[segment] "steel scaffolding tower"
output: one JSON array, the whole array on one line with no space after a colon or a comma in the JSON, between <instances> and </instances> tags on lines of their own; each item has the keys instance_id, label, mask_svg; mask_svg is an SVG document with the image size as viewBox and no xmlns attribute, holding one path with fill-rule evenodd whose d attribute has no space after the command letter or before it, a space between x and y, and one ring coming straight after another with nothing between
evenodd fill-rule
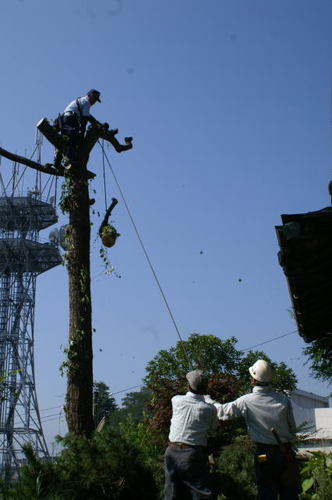
<instances>
[{"instance_id":1,"label":"steel scaffolding tower","mask_svg":"<svg viewBox=\"0 0 332 500\"><path fill-rule=\"evenodd\" d=\"M17 469L24 461L22 446L29 442L38 456L48 458L48 452L42 428L36 395L34 361L34 318L36 279L38 275L61 263L61 256L56 244L39 242L39 231L56 223L58 219L53 205L41 200L40 190L29 191L26 196L0 196L0 378L0 477L7 482L15 476Z\"/></svg>"}]
</instances>

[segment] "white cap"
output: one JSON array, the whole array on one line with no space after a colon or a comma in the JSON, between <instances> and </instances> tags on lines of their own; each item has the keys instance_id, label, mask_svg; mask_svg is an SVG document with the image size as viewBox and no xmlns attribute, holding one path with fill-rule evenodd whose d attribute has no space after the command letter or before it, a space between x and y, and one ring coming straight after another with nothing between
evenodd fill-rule
<instances>
[{"instance_id":1,"label":"white cap","mask_svg":"<svg viewBox=\"0 0 332 500\"><path fill-rule=\"evenodd\" d=\"M271 382L273 373L272 366L267 361L260 359L259 359L249 368L249 372L252 377L259 382L266 383L267 383Z\"/></svg>"}]
</instances>

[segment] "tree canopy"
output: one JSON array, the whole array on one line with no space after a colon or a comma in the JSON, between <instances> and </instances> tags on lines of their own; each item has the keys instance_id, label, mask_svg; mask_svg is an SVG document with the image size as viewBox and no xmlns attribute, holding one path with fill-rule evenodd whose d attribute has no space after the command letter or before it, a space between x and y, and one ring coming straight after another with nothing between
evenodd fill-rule
<instances>
[{"instance_id":1,"label":"tree canopy","mask_svg":"<svg viewBox=\"0 0 332 500\"><path fill-rule=\"evenodd\" d=\"M179 379L185 381L185 374L192 369L201 369L209 375L213 375L233 377L237 380L240 392L246 392L250 387L250 377L248 371L249 367L258 359L264 359L272 363L274 374L273 387L280 391L290 391L296 387L297 380L294 371L286 366L284 362L278 363L274 362L262 351L250 351L246 354L236 348L237 339L233 337L222 339L214 335L203 335L194 333L185 341L179 342L168 350L162 350L147 364L145 382L147 386L160 386Z\"/></svg>"},{"instance_id":2,"label":"tree canopy","mask_svg":"<svg viewBox=\"0 0 332 500\"><path fill-rule=\"evenodd\" d=\"M107 418L117 409L117 405L115 399L110 392L108 386L103 382L96 382L93 384L94 402L94 425L96 428L98 424L104 417Z\"/></svg>"},{"instance_id":3,"label":"tree canopy","mask_svg":"<svg viewBox=\"0 0 332 500\"><path fill-rule=\"evenodd\" d=\"M136 424L143 421L148 415L148 408L147 406L151 399L152 394L150 390L143 386L140 391L132 392L127 393L125 397L122 400L122 407L115 410L117 411L113 411L110 417L109 421L112 427L117 428L121 424L128 422L129 418L132 423Z\"/></svg>"},{"instance_id":4,"label":"tree canopy","mask_svg":"<svg viewBox=\"0 0 332 500\"><path fill-rule=\"evenodd\" d=\"M308 347L304 348L304 354L308 356L308 363L310 363L311 370L314 378L324 381L332 382L332 338L323 338L312 342Z\"/></svg>"},{"instance_id":5,"label":"tree canopy","mask_svg":"<svg viewBox=\"0 0 332 500\"><path fill-rule=\"evenodd\" d=\"M148 406L150 415L149 423L150 427L159 430L165 440L168 434L171 415L171 398L176 394L186 393L188 387L188 383L185 377L186 373L193 369L201 369L209 375L209 383L207 391L213 399L223 403L232 401L250 390L250 377L248 369L257 359L265 359L272 364L274 370L273 389L281 391L292 391L296 386L297 380L294 371L283 363L275 363L262 351L250 351L246 353L236 348L237 339L233 337L222 339L213 335L202 335L195 333L189 336L188 340L179 342L168 350L162 350L147 364L146 371L145 383L152 393L152 397ZM222 427L214 438L214 442L217 448L232 442L235 436L246 433L243 420L239 420L232 422L224 422Z\"/></svg>"},{"instance_id":6,"label":"tree canopy","mask_svg":"<svg viewBox=\"0 0 332 500\"><path fill-rule=\"evenodd\" d=\"M180 341L173 347L168 350L161 350L147 365L146 370L147 374L144 380L148 384L158 384L164 381L176 380L182 377L189 371L196 368L204 370L208 375L219 373L235 374L237 366L240 360L241 352L234 347L238 340L234 337L223 340L213 335L202 335L194 333L185 341Z\"/></svg>"}]
</instances>

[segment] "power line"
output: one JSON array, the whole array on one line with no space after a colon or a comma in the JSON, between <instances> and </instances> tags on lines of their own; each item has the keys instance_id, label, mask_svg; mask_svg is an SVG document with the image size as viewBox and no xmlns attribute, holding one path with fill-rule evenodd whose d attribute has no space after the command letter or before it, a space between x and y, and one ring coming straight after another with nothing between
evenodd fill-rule
<instances>
[{"instance_id":1,"label":"power line","mask_svg":"<svg viewBox=\"0 0 332 500\"><path fill-rule=\"evenodd\" d=\"M43 426L46 422L47 423L55 421L59 421L59 416L60 414L60 422L64 422L65 420L64 416L63 418L59 412L58 416L51 418L47 420L43 420L42 422Z\"/></svg>"},{"instance_id":2,"label":"power line","mask_svg":"<svg viewBox=\"0 0 332 500\"><path fill-rule=\"evenodd\" d=\"M60 408L64 405L58 405L56 406L55 406L43 409L40 409L39 412L42 412L54 409Z\"/></svg>"},{"instance_id":3,"label":"power line","mask_svg":"<svg viewBox=\"0 0 332 500\"><path fill-rule=\"evenodd\" d=\"M288 336L293 335L299 331L294 329L293 331L277 336L263 342L254 345L244 349L241 349L242 352L245 352L260 346ZM41 420L45 423L53 421L58 420L59 416L63 422L65 417L61 417L61 411L58 413L49 415L41 416ZM139 384L137 385L128 387L124 389L114 392L110 392L111 396L117 395L126 392L127 394L130 390L139 388L144 387L144 384ZM57 405L49 408L41 409L40 412L54 409L63 407L63 405Z\"/></svg>"},{"instance_id":4,"label":"power line","mask_svg":"<svg viewBox=\"0 0 332 500\"><path fill-rule=\"evenodd\" d=\"M240 350L244 352L260 346L271 342L294 334L298 332L298 330L295 330L279 336L278 336L263 342L257 344L247 348Z\"/></svg>"},{"instance_id":5,"label":"power line","mask_svg":"<svg viewBox=\"0 0 332 500\"><path fill-rule=\"evenodd\" d=\"M45 421L50 418L55 417L57 418L59 415L60 414L61 416L61 410L60 412L51 414L49 415L42 416L41 419L43 421Z\"/></svg>"},{"instance_id":6,"label":"power line","mask_svg":"<svg viewBox=\"0 0 332 500\"><path fill-rule=\"evenodd\" d=\"M140 387L143 387L144 384L140 384L135 386L129 387L128 388L115 392L111 392L111 395L116 395L130 390L133 389Z\"/></svg>"},{"instance_id":7,"label":"power line","mask_svg":"<svg viewBox=\"0 0 332 500\"><path fill-rule=\"evenodd\" d=\"M263 342L254 345L244 349L239 349L243 352L245 352L260 346L288 336L293 335L298 332L298 330L294 330L278 336L277 336ZM111 391L110 395L117 395L122 393L127 392L133 389L139 388L144 386L144 384L139 384L137 385L128 387L124 389L114 392ZM41 409L40 412L41 412L63 407L63 405L56 405L58 406L48 407L50 408ZM47 415L40 418L45 419L49 417L51 417L54 415Z\"/></svg>"},{"instance_id":8,"label":"power line","mask_svg":"<svg viewBox=\"0 0 332 500\"><path fill-rule=\"evenodd\" d=\"M294 334L298 332L298 330L294 330L268 340L252 346L244 349L239 349L243 352L250 350L254 348L271 342ZM131 390L129 389L133 389L144 386L144 383L139 385L134 386L115 392L110 393L113 395L115 395Z\"/></svg>"}]
</instances>

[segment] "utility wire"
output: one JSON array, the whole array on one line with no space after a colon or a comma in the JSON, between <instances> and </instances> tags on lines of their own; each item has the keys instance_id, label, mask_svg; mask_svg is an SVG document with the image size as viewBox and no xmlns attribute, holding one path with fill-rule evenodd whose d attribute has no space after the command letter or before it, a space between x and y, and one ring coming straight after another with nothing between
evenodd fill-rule
<instances>
[{"instance_id":1,"label":"utility wire","mask_svg":"<svg viewBox=\"0 0 332 500\"><path fill-rule=\"evenodd\" d=\"M58 417L59 413L52 413L54 414L46 415L41 417L41 420L44 420L52 417L56 417L54 416ZM61 411L60 412L61 414Z\"/></svg>"},{"instance_id":2,"label":"utility wire","mask_svg":"<svg viewBox=\"0 0 332 500\"><path fill-rule=\"evenodd\" d=\"M151 271L153 275L163 299L177 334L181 342L181 347L185 355L189 367L192 368L192 365L187 353L183 345L183 340L171 309L162 287L155 270L153 266L147 251L141 237L126 200L123 192L113 169L103 146L101 142L98 141L112 174L119 191L124 204L138 239Z\"/></svg>"},{"instance_id":3,"label":"utility wire","mask_svg":"<svg viewBox=\"0 0 332 500\"><path fill-rule=\"evenodd\" d=\"M263 342L257 344L247 348L243 349L240 350L244 352L252 349L260 346L271 342L294 334L298 332L298 330L295 330L279 336L278 336Z\"/></svg>"},{"instance_id":4,"label":"utility wire","mask_svg":"<svg viewBox=\"0 0 332 500\"><path fill-rule=\"evenodd\" d=\"M252 346L241 350L243 352L247 351L265 344L294 334L297 333L297 330L293 330L295 331L292 331L265 341ZM126 392L127 392L133 389L144 387L144 384L139 384L134 386L133 386L114 392L110 392L111 396L116 395ZM60 408L64 405L59 405L57 406L51 407L39 410L41 412L58 408ZM50 417L53 417L53 415L47 415L40 418L43 420ZM58 415L60 414L55 414Z\"/></svg>"},{"instance_id":5,"label":"utility wire","mask_svg":"<svg viewBox=\"0 0 332 500\"><path fill-rule=\"evenodd\" d=\"M140 384L135 386L129 387L128 388L115 392L111 392L111 395L116 395L130 390L133 389L140 387L143 387L144 384Z\"/></svg>"},{"instance_id":6,"label":"utility wire","mask_svg":"<svg viewBox=\"0 0 332 500\"><path fill-rule=\"evenodd\" d=\"M58 405L56 406L50 407L48 408L38 410L41 412L50 410L58 408L60 408L64 405Z\"/></svg>"}]
</instances>

